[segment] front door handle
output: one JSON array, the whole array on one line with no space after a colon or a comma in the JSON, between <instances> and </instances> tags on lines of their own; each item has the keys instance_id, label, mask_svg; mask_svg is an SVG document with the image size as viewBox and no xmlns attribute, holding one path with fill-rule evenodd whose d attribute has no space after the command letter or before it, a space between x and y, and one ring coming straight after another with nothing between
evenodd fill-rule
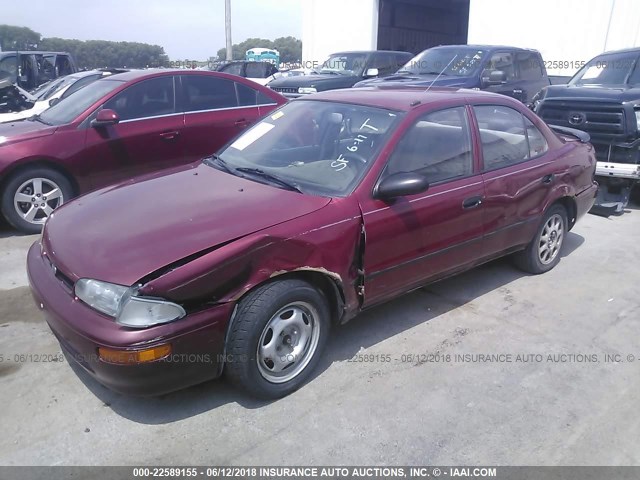
<instances>
[{"instance_id":1,"label":"front door handle","mask_svg":"<svg viewBox=\"0 0 640 480\"><path fill-rule=\"evenodd\" d=\"M240 119L235 122L235 126L239 128L243 128L247 127L248 123L246 119Z\"/></svg>"},{"instance_id":2,"label":"front door handle","mask_svg":"<svg viewBox=\"0 0 640 480\"><path fill-rule=\"evenodd\" d=\"M172 131L168 132L160 133L160 137L164 140L169 141L177 139L179 137L180 133L179 131Z\"/></svg>"},{"instance_id":3,"label":"front door handle","mask_svg":"<svg viewBox=\"0 0 640 480\"><path fill-rule=\"evenodd\" d=\"M555 179L555 175L553 174L547 174L549 175L545 175L542 179L542 183L546 185L547 185L551 184L554 180Z\"/></svg>"},{"instance_id":4,"label":"front door handle","mask_svg":"<svg viewBox=\"0 0 640 480\"><path fill-rule=\"evenodd\" d=\"M462 204L463 209L472 209L477 207L481 205L482 203L482 196L477 196L473 197L470 197L464 200Z\"/></svg>"}]
</instances>

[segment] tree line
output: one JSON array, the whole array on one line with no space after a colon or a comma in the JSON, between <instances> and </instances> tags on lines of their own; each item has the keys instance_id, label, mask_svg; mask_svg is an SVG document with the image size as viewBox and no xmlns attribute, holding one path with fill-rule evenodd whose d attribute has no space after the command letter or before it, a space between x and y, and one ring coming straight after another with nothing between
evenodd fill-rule
<instances>
[{"instance_id":1,"label":"tree line","mask_svg":"<svg viewBox=\"0 0 640 480\"><path fill-rule=\"evenodd\" d=\"M54 38L43 38L41 34L26 27L19 27L7 25L0 25L0 45L2 51L21 50L66 51L73 56L79 68L86 69L109 67L110 68L122 67L137 68L169 66L169 59L161 46L135 42L119 42L99 40L90 40L84 41L72 39Z\"/></svg>"}]
</instances>

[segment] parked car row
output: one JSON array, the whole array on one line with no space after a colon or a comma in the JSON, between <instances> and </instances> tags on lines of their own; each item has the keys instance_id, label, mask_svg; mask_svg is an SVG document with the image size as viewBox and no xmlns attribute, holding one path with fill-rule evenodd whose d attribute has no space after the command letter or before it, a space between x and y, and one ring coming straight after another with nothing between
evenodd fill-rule
<instances>
[{"instance_id":1,"label":"parked car row","mask_svg":"<svg viewBox=\"0 0 640 480\"><path fill-rule=\"evenodd\" d=\"M279 398L302 386L316 367L332 326L346 322L364 310L428 283L512 253L519 267L536 275L557 266L568 230L592 207L596 191L594 150L583 132L563 127L550 128L519 100L495 93L392 83L303 95L289 101L274 90L226 73L176 70L122 72L95 81L35 117L0 126L0 171L3 215L23 231L43 231L28 253L28 274L34 297L67 357L107 387L121 392L147 395L168 392L226 374L235 384L262 398ZM327 75L353 77L342 70Z\"/></svg>"},{"instance_id":2,"label":"parked car row","mask_svg":"<svg viewBox=\"0 0 640 480\"><path fill-rule=\"evenodd\" d=\"M197 160L217 150L253 122L287 100L274 92L251 81L221 73L198 71L159 71L133 71L104 76L39 114L18 122L0 124L0 203L2 214L11 225L24 232L38 232L53 210L77 195L145 173Z\"/></svg>"}]
</instances>

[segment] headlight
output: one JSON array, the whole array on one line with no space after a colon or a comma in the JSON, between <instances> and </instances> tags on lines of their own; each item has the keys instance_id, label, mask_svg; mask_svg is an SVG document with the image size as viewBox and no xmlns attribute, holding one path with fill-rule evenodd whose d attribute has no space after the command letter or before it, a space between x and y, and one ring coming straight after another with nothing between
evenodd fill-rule
<instances>
[{"instance_id":1,"label":"headlight","mask_svg":"<svg viewBox=\"0 0 640 480\"><path fill-rule=\"evenodd\" d=\"M298 93L303 94L310 94L317 93L317 89L313 87L301 87L298 89Z\"/></svg>"},{"instance_id":2,"label":"headlight","mask_svg":"<svg viewBox=\"0 0 640 480\"><path fill-rule=\"evenodd\" d=\"M177 320L185 316L186 312L181 306L158 298L138 297L134 288L91 279L81 279L76 282L75 289L75 295L86 304L100 312L115 318L117 323L126 326L136 328L144 328Z\"/></svg>"},{"instance_id":3,"label":"headlight","mask_svg":"<svg viewBox=\"0 0 640 480\"><path fill-rule=\"evenodd\" d=\"M78 298L91 307L107 315L114 317L118 314L121 299L128 292L128 287L90 279L79 279L75 285L75 294Z\"/></svg>"}]
</instances>

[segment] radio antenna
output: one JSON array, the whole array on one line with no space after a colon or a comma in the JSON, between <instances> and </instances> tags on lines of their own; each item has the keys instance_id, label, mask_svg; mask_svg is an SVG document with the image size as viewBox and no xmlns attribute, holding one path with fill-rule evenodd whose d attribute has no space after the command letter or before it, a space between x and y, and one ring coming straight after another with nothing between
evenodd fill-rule
<instances>
[{"instance_id":1,"label":"radio antenna","mask_svg":"<svg viewBox=\"0 0 640 480\"><path fill-rule=\"evenodd\" d=\"M444 72L454 61L457 58L458 54L456 54L451 60L442 70L438 75L432 82L426 90L425 93L427 93L431 88L436 81L442 76Z\"/></svg>"}]
</instances>

